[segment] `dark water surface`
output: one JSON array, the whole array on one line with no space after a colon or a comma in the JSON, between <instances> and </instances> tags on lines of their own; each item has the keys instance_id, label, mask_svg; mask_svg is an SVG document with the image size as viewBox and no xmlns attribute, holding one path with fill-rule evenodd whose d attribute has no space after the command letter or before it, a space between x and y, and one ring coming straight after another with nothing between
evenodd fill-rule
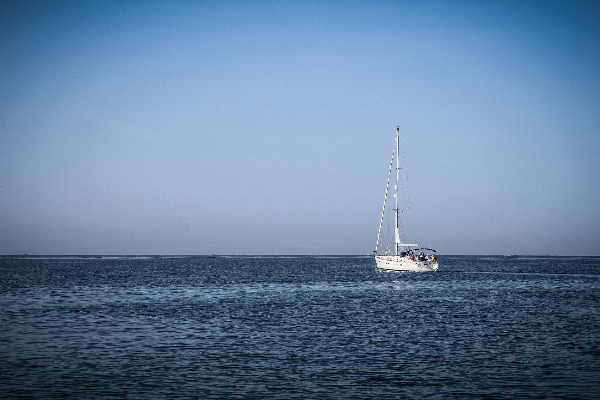
<instances>
[{"instance_id":1,"label":"dark water surface","mask_svg":"<svg viewBox=\"0 0 600 400\"><path fill-rule=\"evenodd\" d=\"M600 258L586 257L441 257L438 273L402 273L378 272L371 257L196 257L30 258L0 257L0 397L91 398L391 398L414 397L458 398L469 397L504 398L598 398L600 391Z\"/></svg>"}]
</instances>

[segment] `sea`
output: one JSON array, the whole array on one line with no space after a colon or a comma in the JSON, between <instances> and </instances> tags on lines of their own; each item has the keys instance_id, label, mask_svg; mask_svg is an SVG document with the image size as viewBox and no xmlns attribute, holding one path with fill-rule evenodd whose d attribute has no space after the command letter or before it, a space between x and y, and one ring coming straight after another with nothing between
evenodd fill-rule
<instances>
[{"instance_id":1,"label":"sea","mask_svg":"<svg viewBox=\"0 0 600 400\"><path fill-rule=\"evenodd\" d=\"M378 271L372 256L130 256L0 257L0 398L68 398L303 399L491 398L506 399L549 398L600 399L600 257L446 256L441 255L439 271L423 273Z\"/></svg>"}]
</instances>

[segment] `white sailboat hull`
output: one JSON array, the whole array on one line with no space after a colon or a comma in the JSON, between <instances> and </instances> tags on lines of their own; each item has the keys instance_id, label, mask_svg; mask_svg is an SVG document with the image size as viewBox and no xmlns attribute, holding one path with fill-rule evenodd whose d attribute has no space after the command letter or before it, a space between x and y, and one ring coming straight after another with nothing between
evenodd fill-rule
<instances>
[{"instance_id":1,"label":"white sailboat hull","mask_svg":"<svg viewBox=\"0 0 600 400\"><path fill-rule=\"evenodd\" d=\"M424 272L437 271L438 267L437 261L417 261L413 260L408 256L393 256L377 255L375 258L378 269L398 271L409 271Z\"/></svg>"}]
</instances>

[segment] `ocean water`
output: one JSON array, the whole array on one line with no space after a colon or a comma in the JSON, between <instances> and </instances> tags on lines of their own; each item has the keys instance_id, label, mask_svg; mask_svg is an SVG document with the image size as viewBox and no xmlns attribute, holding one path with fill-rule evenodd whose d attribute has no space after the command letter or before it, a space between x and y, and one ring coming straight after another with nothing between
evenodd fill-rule
<instances>
[{"instance_id":1,"label":"ocean water","mask_svg":"<svg viewBox=\"0 0 600 400\"><path fill-rule=\"evenodd\" d=\"M372 257L0 257L0 398L49 398L358 398L600 398L600 257L463 257L440 256L440 271L432 273L379 272Z\"/></svg>"}]
</instances>

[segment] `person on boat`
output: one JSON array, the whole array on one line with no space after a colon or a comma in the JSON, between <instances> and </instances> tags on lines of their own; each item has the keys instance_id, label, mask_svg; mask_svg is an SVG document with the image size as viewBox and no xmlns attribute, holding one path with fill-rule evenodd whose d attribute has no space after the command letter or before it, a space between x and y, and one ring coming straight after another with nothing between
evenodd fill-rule
<instances>
[{"instance_id":1,"label":"person on boat","mask_svg":"<svg viewBox=\"0 0 600 400\"><path fill-rule=\"evenodd\" d=\"M419 250L419 260L421 261L425 261L426 259L423 251L421 250Z\"/></svg>"}]
</instances>

